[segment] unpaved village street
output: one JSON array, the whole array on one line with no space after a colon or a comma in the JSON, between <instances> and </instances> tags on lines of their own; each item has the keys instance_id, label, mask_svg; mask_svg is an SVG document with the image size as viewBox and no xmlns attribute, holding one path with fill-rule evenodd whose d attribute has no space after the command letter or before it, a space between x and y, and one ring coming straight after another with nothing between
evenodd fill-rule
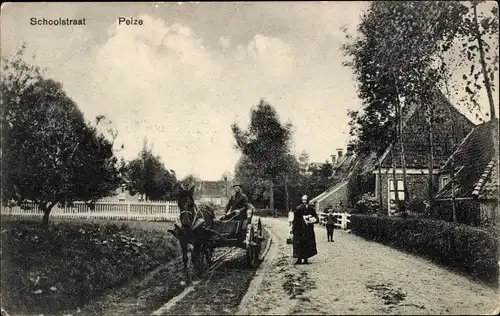
<instances>
[{"instance_id":1,"label":"unpaved village street","mask_svg":"<svg viewBox=\"0 0 500 316\"><path fill-rule=\"evenodd\" d=\"M327 243L324 227L316 226L315 230L319 254L311 259L309 265L293 265L291 246L285 243L289 228L287 222L282 219L263 218L266 228L272 232L274 240L269 252L254 283L250 285L249 291L242 301L238 313L243 314L470 314L493 314L498 305L498 292L493 289L418 257L404 253L381 244L370 242L341 230L335 230L335 242Z\"/></svg>"}]
</instances>

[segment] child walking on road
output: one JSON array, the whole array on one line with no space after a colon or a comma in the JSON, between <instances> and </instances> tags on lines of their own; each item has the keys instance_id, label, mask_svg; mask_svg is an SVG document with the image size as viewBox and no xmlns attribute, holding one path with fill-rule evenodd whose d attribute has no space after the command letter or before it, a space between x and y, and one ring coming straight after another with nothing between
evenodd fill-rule
<instances>
[{"instance_id":1,"label":"child walking on road","mask_svg":"<svg viewBox=\"0 0 500 316\"><path fill-rule=\"evenodd\" d=\"M336 221L336 219L334 215L333 216L333 211L330 209L328 212L326 223L327 237L327 242L334 242L333 238L334 230L334 225Z\"/></svg>"}]
</instances>

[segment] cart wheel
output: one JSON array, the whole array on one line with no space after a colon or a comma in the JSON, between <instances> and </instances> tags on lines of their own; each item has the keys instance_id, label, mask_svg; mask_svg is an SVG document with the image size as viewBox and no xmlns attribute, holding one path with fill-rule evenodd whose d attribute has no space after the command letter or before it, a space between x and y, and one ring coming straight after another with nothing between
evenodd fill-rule
<instances>
[{"instance_id":1,"label":"cart wheel","mask_svg":"<svg viewBox=\"0 0 500 316\"><path fill-rule=\"evenodd\" d=\"M247 261L250 267L254 268L258 266L260 259L259 257L261 252L262 241L263 237L262 226L260 218L257 224L257 231L255 231L254 225L251 225L250 230L250 234L249 239L250 243L247 246Z\"/></svg>"},{"instance_id":2,"label":"cart wheel","mask_svg":"<svg viewBox=\"0 0 500 316\"><path fill-rule=\"evenodd\" d=\"M213 261L213 259L214 247L212 245L208 245L207 250L205 254L207 259L207 262L209 266L212 265Z\"/></svg>"},{"instance_id":3,"label":"cart wheel","mask_svg":"<svg viewBox=\"0 0 500 316\"><path fill-rule=\"evenodd\" d=\"M263 235L263 230L262 226L261 219L259 218L257 226L257 236L260 240L261 243L263 239L264 238Z\"/></svg>"},{"instance_id":4,"label":"cart wheel","mask_svg":"<svg viewBox=\"0 0 500 316\"><path fill-rule=\"evenodd\" d=\"M262 250L262 244L264 237L263 233L263 229L261 221L261 220L259 217L257 228L257 238L256 242L257 244L256 249L257 257L260 261L260 257Z\"/></svg>"},{"instance_id":5,"label":"cart wheel","mask_svg":"<svg viewBox=\"0 0 500 316\"><path fill-rule=\"evenodd\" d=\"M253 225L250 226L250 231L249 242L246 246L246 256L248 265L252 268L256 266L257 265L258 257L257 257L254 244L255 240L255 234Z\"/></svg>"}]
</instances>

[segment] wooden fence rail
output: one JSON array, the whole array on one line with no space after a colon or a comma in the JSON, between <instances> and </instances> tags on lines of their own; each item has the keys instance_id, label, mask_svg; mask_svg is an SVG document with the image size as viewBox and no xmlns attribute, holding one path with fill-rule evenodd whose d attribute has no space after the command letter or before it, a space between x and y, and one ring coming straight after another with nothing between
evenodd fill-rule
<instances>
[{"instance_id":1,"label":"wooden fence rail","mask_svg":"<svg viewBox=\"0 0 500 316\"><path fill-rule=\"evenodd\" d=\"M73 207L54 206L49 216L56 218L72 218L95 219L153 220L161 220L174 221L178 219L180 212L176 202L168 202L164 201L154 202L148 201L144 202L112 201L97 201L93 210L88 207L84 202L75 202ZM35 203L26 203L22 209L20 206L8 207L2 206L0 215L11 215L31 217L42 217L43 213Z\"/></svg>"},{"instance_id":2,"label":"wooden fence rail","mask_svg":"<svg viewBox=\"0 0 500 316\"><path fill-rule=\"evenodd\" d=\"M336 222L334 223L335 227L346 230L348 225L349 222L350 224L350 214L348 213L340 213L334 212L336 213L332 213L336 219ZM326 218L327 214L323 213L319 213L318 216L320 220L320 225L325 225L326 221ZM294 213L293 212L289 212L288 219L288 220L290 224L293 220Z\"/></svg>"}]
</instances>

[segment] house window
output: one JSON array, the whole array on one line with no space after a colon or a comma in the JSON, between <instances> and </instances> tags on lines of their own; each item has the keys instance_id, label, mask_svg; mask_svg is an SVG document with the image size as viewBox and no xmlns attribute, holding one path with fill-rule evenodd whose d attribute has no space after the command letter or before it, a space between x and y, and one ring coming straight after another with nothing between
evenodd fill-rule
<instances>
[{"instance_id":1,"label":"house window","mask_svg":"<svg viewBox=\"0 0 500 316\"><path fill-rule=\"evenodd\" d=\"M405 196L404 195L404 189L403 180L399 180L398 178L397 183L398 196L399 200L404 200ZM395 194L396 194L393 182L393 179L389 179L389 196L388 201L397 199Z\"/></svg>"},{"instance_id":2,"label":"house window","mask_svg":"<svg viewBox=\"0 0 500 316\"><path fill-rule=\"evenodd\" d=\"M441 178L440 185L440 189L441 189L447 185L450 180L448 176L442 176Z\"/></svg>"}]
</instances>

